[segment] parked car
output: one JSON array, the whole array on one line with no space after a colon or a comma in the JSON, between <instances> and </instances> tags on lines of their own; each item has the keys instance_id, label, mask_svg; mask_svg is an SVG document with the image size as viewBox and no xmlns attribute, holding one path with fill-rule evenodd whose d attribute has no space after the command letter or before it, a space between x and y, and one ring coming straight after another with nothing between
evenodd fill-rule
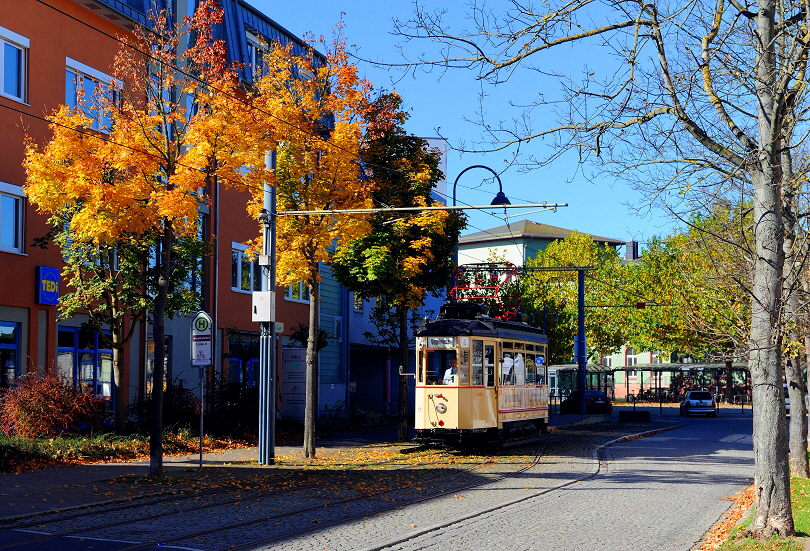
<instances>
[{"instance_id":1,"label":"parked car","mask_svg":"<svg viewBox=\"0 0 810 551\"><path fill-rule=\"evenodd\" d=\"M605 392L598 390L585 390L586 414L594 414L598 413L605 414L611 414L613 407L611 399L607 396ZM578 391L574 391L564 400L560 403L560 414L570 414L577 413L579 396Z\"/></svg>"},{"instance_id":2,"label":"parked car","mask_svg":"<svg viewBox=\"0 0 810 551\"><path fill-rule=\"evenodd\" d=\"M712 394L706 390L693 390L687 392L680 405L680 416L688 416L694 414L702 414L714 417L717 415L716 403Z\"/></svg>"}]
</instances>

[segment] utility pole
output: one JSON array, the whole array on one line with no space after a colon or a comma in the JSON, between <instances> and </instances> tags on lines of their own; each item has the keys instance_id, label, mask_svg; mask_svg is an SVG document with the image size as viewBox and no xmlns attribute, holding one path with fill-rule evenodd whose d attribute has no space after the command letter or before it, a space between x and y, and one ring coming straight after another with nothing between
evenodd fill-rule
<instances>
[{"instance_id":1,"label":"utility pole","mask_svg":"<svg viewBox=\"0 0 810 551\"><path fill-rule=\"evenodd\" d=\"M258 460L260 464L271 465L275 462L276 380L276 362L277 358L275 326L276 262L276 187L264 183L264 206L259 218L264 227L263 252L259 262L262 267L263 277L262 292L254 294L254 319L261 323L260 346L259 409L259 425ZM268 152L265 157L265 170L275 171L275 152Z\"/></svg>"},{"instance_id":2,"label":"utility pole","mask_svg":"<svg viewBox=\"0 0 810 551\"><path fill-rule=\"evenodd\" d=\"M578 269L578 332L576 356L577 356L578 370L577 384L578 398L577 410L579 415L586 415L586 399L585 395L586 381L587 357L585 330L585 269Z\"/></svg>"}]
</instances>

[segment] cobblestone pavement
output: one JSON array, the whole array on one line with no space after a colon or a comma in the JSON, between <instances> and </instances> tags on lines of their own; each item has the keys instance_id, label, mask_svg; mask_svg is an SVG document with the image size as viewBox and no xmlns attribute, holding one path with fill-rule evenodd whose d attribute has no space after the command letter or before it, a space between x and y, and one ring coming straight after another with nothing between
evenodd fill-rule
<instances>
[{"instance_id":1,"label":"cobblestone pavement","mask_svg":"<svg viewBox=\"0 0 810 551\"><path fill-rule=\"evenodd\" d=\"M689 419L679 428L631 442L613 444L604 451L601 466L596 451L606 443L642 430L672 428L683 422L676 417L663 418L655 423L635 426L613 423L563 430L542 438L542 455L535 459L536 446L505 450L496 461L471 469L450 464L363 472L346 479L330 473L305 472L308 482L283 492L267 494L255 489L241 489L236 500L219 504L202 496L195 511L180 512L185 504L155 502L152 506L102 516L99 520L46 525L47 516L40 518L49 533L59 533L83 526L81 536L136 541L157 540L165 548L208 551L232 549L303 551L345 550L410 550L460 548L512 550L611 550L630 549L688 551L731 504L721 499L747 487L752 470L750 415L724 415L716 419ZM113 528L102 525L120 521L127 523ZM296 511L291 516L279 516L286 511Z\"/></svg>"}]
</instances>

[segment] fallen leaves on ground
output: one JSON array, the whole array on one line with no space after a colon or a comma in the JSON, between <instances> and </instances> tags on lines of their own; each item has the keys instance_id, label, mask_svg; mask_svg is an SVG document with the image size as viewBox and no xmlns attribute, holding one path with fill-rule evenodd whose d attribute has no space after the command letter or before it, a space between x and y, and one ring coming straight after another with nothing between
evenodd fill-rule
<instances>
[{"instance_id":1,"label":"fallen leaves on ground","mask_svg":"<svg viewBox=\"0 0 810 551\"><path fill-rule=\"evenodd\" d=\"M732 498L726 498L734 503L730 510L722 515L721 520L714 525L710 530L703 544L698 549L698 551L712 551L725 542L731 532L739 522L755 500L754 486L752 485Z\"/></svg>"}]
</instances>

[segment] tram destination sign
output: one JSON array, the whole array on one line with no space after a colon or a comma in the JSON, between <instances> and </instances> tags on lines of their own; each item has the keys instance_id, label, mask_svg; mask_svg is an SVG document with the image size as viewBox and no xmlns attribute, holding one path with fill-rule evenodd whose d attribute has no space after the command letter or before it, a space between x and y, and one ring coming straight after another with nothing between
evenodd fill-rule
<instances>
[{"instance_id":1,"label":"tram destination sign","mask_svg":"<svg viewBox=\"0 0 810 551\"><path fill-rule=\"evenodd\" d=\"M431 349L451 348L455 348L455 337L427 337L427 347Z\"/></svg>"}]
</instances>

